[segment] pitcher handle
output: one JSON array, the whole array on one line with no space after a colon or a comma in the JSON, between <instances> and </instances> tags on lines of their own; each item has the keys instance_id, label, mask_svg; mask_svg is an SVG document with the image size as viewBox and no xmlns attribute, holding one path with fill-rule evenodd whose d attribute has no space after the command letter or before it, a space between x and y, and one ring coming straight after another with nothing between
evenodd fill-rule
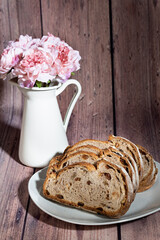
<instances>
[{"instance_id":1,"label":"pitcher handle","mask_svg":"<svg viewBox=\"0 0 160 240\"><path fill-rule=\"evenodd\" d=\"M77 86L76 91L72 98L67 110L66 115L65 113L64 124L64 128L66 132L67 130L68 125L71 115L71 114L76 103L81 93L81 87L80 83L76 80L75 79L72 79L68 80L64 83L63 83L61 87L56 90L56 96L57 96L64 91L67 86L73 84Z\"/></svg>"}]
</instances>

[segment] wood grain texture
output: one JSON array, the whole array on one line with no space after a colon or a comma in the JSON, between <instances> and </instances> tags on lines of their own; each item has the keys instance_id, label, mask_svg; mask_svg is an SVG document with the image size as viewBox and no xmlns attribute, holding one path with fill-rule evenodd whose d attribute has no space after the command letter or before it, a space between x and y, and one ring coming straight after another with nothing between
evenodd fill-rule
<instances>
[{"instance_id":1,"label":"wood grain texture","mask_svg":"<svg viewBox=\"0 0 160 240\"><path fill-rule=\"evenodd\" d=\"M101 1L101 5L96 1L68 1L59 0L55 1L42 1L42 11L43 33L46 34L50 32L64 40L71 46L79 51L82 58L81 63L81 69L74 77L82 84L82 93L79 100L76 105L70 120L70 121L67 133L70 145L81 139L87 138L106 139L109 133L113 131L112 81L111 76L110 38L109 19L109 10L108 1ZM29 211L32 215L28 214L25 228L24 239L30 239L33 235L35 239L54 239L58 240L65 239L107 239L117 239L117 227L83 227L59 221L51 218L37 209L33 203L30 204ZM74 90L73 88L69 87L60 97L59 102L62 114L63 117L65 113Z\"/></svg>"},{"instance_id":2,"label":"wood grain texture","mask_svg":"<svg viewBox=\"0 0 160 240\"><path fill-rule=\"evenodd\" d=\"M82 84L82 93L72 113L67 132L70 145L83 138L92 138L105 140L115 129L117 134L126 137L148 149L159 163L160 147L160 29L160 2L155 0L126 0L122 1L110 0L85 0L43 0L19 0L0 0L0 53L9 41L18 38L20 34L28 34L34 37L39 37L50 32L64 40L75 49L79 50L81 57L81 69L74 77ZM93 227L70 224L51 217L42 211L33 203L28 194L28 181L34 172L32 168L24 167L18 160L18 150L21 121L23 109L23 101L21 93L6 81L0 81L0 190L0 234L0 239L23 239L28 240L32 239L75 240L100 240L107 239L114 240L118 239L129 240L139 239L160 240L160 231L159 224L160 212L139 220L119 225ZM74 91L74 87L68 87L58 98L63 119ZM110 43L110 30L112 34ZM110 50L113 45L113 52Z\"/></svg>"},{"instance_id":3,"label":"wood grain texture","mask_svg":"<svg viewBox=\"0 0 160 240\"><path fill-rule=\"evenodd\" d=\"M38 239L42 240L44 239L51 240L49 239L56 240L83 240L94 239L92 240L118 239L117 234L116 227L115 225L111 226L84 226L72 224L58 220L50 216L43 212L35 206L33 202L31 201L27 219L26 228L25 226L24 240L34 239Z\"/></svg>"},{"instance_id":4,"label":"wood grain texture","mask_svg":"<svg viewBox=\"0 0 160 240\"><path fill-rule=\"evenodd\" d=\"M160 108L159 104L160 96L159 71L160 63L159 44L160 34L159 30L160 26L160 21L159 17L160 13L160 3L157 1L118 1L114 0L112 4L114 52L114 77L115 95L116 117L116 132L117 134L128 138L135 142L140 144L149 150L157 161L159 161L160 137L159 133L160 125L160 118L159 120ZM121 239L151 239L158 240L160 236L160 230L158 225L159 211L158 213L134 222L121 225Z\"/></svg>"},{"instance_id":5,"label":"wood grain texture","mask_svg":"<svg viewBox=\"0 0 160 240\"><path fill-rule=\"evenodd\" d=\"M82 93L80 99L77 104L72 115L67 134L69 139L70 144L81 139L88 138L93 138L106 139L107 135L112 132L113 128L112 97L111 65L110 54L110 40L109 17L109 12L108 1L103 0L100 5L97 1L64 1L42 1L43 33L51 32L63 39L75 49L79 50L80 54L82 58L81 63L81 69L74 77L82 84ZM67 107L72 94L73 90L68 89L61 98L60 107L61 105L62 115Z\"/></svg>"},{"instance_id":6,"label":"wood grain texture","mask_svg":"<svg viewBox=\"0 0 160 240\"><path fill-rule=\"evenodd\" d=\"M22 97L19 91L11 86L7 81L0 80L0 152L0 200L1 198L0 207L1 216L0 219L0 239L21 239L25 220L27 206L29 197L27 187L28 189L28 181L33 173L33 168L28 168L20 164L18 157L18 151L20 131L22 113L23 109L23 102ZM0 52L2 52L3 48L7 46L8 41L17 39L20 34L32 34L35 36L41 36L41 25L37 24L40 22L40 6L38 9L39 1L8 1L2 0L0 3Z\"/></svg>"},{"instance_id":7,"label":"wood grain texture","mask_svg":"<svg viewBox=\"0 0 160 240\"><path fill-rule=\"evenodd\" d=\"M159 78L157 75L160 63L159 54L159 33L157 29L159 25L158 14L159 14L158 10L153 9L151 4L147 4L152 1L125 1L121 4L114 0L112 3L113 29L114 51L114 69L115 91L116 119L116 126L117 134L127 137L135 142L147 147L153 154L156 154L155 158L158 160L160 139L158 133L160 125L159 116L160 111L159 102Z\"/></svg>"}]
</instances>

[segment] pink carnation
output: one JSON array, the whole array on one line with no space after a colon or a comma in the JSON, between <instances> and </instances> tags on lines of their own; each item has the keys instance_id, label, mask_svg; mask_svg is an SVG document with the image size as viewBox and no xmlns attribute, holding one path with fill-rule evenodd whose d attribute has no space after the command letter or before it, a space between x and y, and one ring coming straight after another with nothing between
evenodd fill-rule
<instances>
[{"instance_id":1,"label":"pink carnation","mask_svg":"<svg viewBox=\"0 0 160 240\"><path fill-rule=\"evenodd\" d=\"M71 75L72 72L77 71L80 67L79 61L81 58L78 51L73 50L68 44L58 38L53 36L52 34L48 34L48 36L43 36L42 39L32 39L32 37L25 35L26 36L21 35L17 41L10 41L8 47L4 51L1 56L0 63L0 74L6 75L11 69L14 75L18 77L18 81L21 86L29 87L33 87L36 80L47 83L49 80L53 81L56 79L63 82L67 80Z\"/></svg>"},{"instance_id":2,"label":"pink carnation","mask_svg":"<svg viewBox=\"0 0 160 240\"><path fill-rule=\"evenodd\" d=\"M9 44L10 47L15 48L22 48L24 51L29 49L32 48L36 48L38 47L40 43L40 39L39 38L35 39L31 39L33 38L27 35L23 36L24 35L20 35L19 40L15 41L16 42L12 41Z\"/></svg>"},{"instance_id":3,"label":"pink carnation","mask_svg":"<svg viewBox=\"0 0 160 240\"><path fill-rule=\"evenodd\" d=\"M56 37L49 33L48 32L48 36L43 36L40 42L40 44L43 48L53 50L51 49L56 49L56 48L59 44L61 42L60 38Z\"/></svg>"},{"instance_id":4,"label":"pink carnation","mask_svg":"<svg viewBox=\"0 0 160 240\"><path fill-rule=\"evenodd\" d=\"M79 62L81 58L78 51L74 50L67 44L63 42L61 42L58 48L58 56L55 61L54 66L56 68L57 74L59 77L61 79L65 81L66 80L71 76L71 73L80 69L80 65Z\"/></svg>"},{"instance_id":5,"label":"pink carnation","mask_svg":"<svg viewBox=\"0 0 160 240\"><path fill-rule=\"evenodd\" d=\"M0 73L2 74L6 74L8 72L21 60L23 51L21 48L13 48L7 47L9 48L6 48L3 52L1 56L0 63Z\"/></svg>"},{"instance_id":6,"label":"pink carnation","mask_svg":"<svg viewBox=\"0 0 160 240\"><path fill-rule=\"evenodd\" d=\"M48 82L49 79L51 79L55 78L55 75L53 75L52 67L53 63L53 59L51 55L47 52L46 52L41 49L30 49L24 53L23 58L19 64L14 68L13 73L14 75L18 76L20 86L21 85L22 86L33 87L34 85L36 80L42 81L44 82Z\"/></svg>"}]
</instances>

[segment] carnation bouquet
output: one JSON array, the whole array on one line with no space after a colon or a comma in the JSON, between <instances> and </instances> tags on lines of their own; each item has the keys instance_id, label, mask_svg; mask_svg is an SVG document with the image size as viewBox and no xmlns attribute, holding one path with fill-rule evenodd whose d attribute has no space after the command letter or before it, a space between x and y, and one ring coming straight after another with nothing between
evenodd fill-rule
<instances>
[{"instance_id":1,"label":"carnation bouquet","mask_svg":"<svg viewBox=\"0 0 160 240\"><path fill-rule=\"evenodd\" d=\"M37 86L38 87L51 86L55 81L62 82L62 83L68 80L74 72L80 69L80 65L79 62L81 58L78 51L74 50L65 42L60 40L60 38L56 37L49 33L47 36L43 36L40 40L39 38L34 39L30 36L26 35L26 36L21 35L18 40L14 41L10 41L7 47L6 47L1 55L0 62L0 73L5 80L7 73L11 73L18 78L18 83L21 87L25 87L30 88Z\"/></svg>"}]
</instances>

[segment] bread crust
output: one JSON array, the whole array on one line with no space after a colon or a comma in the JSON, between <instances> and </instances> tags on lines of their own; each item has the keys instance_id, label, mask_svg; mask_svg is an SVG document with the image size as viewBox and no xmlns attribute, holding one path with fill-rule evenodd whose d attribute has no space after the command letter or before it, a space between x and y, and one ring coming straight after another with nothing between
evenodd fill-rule
<instances>
[{"instance_id":1,"label":"bread crust","mask_svg":"<svg viewBox=\"0 0 160 240\"><path fill-rule=\"evenodd\" d=\"M91 146L97 147L97 144L100 146L97 148L102 149L106 149L110 146L108 145L107 147L107 144L110 144L106 141L102 141L93 139L85 139L83 140L82 140L78 142L72 146L67 147L65 151L64 150L64 154L65 154L70 151L71 151L76 148L82 146L89 145L93 145ZM105 146L105 148L101 147L104 146Z\"/></svg>"},{"instance_id":2,"label":"bread crust","mask_svg":"<svg viewBox=\"0 0 160 240\"><path fill-rule=\"evenodd\" d=\"M139 188L138 192L145 191L143 190L148 189L148 185L149 187L151 183L153 177L152 174L154 170L154 162L153 158L149 152L143 147L139 145L137 145L137 146L142 157L143 163L144 161L144 166L147 165L146 170L147 170L147 174L145 171L145 170L144 168L144 173L142 179L141 179Z\"/></svg>"},{"instance_id":3,"label":"bread crust","mask_svg":"<svg viewBox=\"0 0 160 240\"><path fill-rule=\"evenodd\" d=\"M116 163L124 168L125 170L128 174L132 182L134 190L133 198L133 200L138 189L138 187L136 181L135 172L133 167L128 159L129 158L127 158L122 155L121 157L119 152L119 154L116 154L115 149L111 148L104 150L103 160L104 159L109 156L108 161L110 161L114 163Z\"/></svg>"},{"instance_id":4,"label":"bread crust","mask_svg":"<svg viewBox=\"0 0 160 240\"><path fill-rule=\"evenodd\" d=\"M132 147L133 151L131 152L132 154L132 156L137 164L138 168L139 175L139 179L141 180L143 176L144 167L143 165L143 161L140 154L138 147L132 142L125 138L118 136L110 135L108 139L109 142L110 140L112 144L113 143L116 147L116 144L119 144L118 141L122 141L126 143L127 145Z\"/></svg>"},{"instance_id":5,"label":"bread crust","mask_svg":"<svg viewBox=\"0 0 160 240\"><path fill-rule=\"evenodd\" d=\"M147 190L151 188L155 183L157 179L158 172L158 168L156 168L156 165L154 161L153 166L153 170L150 176L150 179L149 177L147 183L145 183L139 187L138 192L142 192Z\"/></svg>"},{"instance_id":6,"label":"bread crust","mask_svg":"<svg viewBox=\"0 0 160 240\"><path fill-rule=\"evenodd\" d=\"M136 164L133 158L123 152L122 152L118 149L114 147L109 147L109 150L114 153L124 158L128 163L128 166L129 164L132 172L131 180L132 179L133 184L135 193L138 191L139 185L139 178L138 169Z\"/></svg>"},{"instance_id":7,"label":"bread crust","mask_svg":"<svg viewBox=\"0 0 160 240\"><path fill-rule=\"evenodd\" d=\"M77 146L79 147L73 147L73 146L70 148L66 148L69 150L65 151L65 153L63 155L62 159L63 159L74 153L81 152L79 151L91 152L95 154L100 157L103 153L103 151L99 148L95 146L87 144L88 145Z\"/></svg>"},{"instance_id":8,"label":"bread crust","mask_svg":"<svg viewBox=\"0 0 160 240\"><path fill-rule=\"evenodd\" d=\"M66 163L67 163L73 159L74 162L75 160L75 164L78 160L78 158L76 161L76 157L79 157L81 162L89 162L87 161L88 159L89 158L93 164L100 158L95 154L91 152L82 151L78 151L80 152L76 152L68 155L67 156L66 158L62 158L57 165L57 170L59 170L67 166Z\"/></svg>"}]
</instances>

